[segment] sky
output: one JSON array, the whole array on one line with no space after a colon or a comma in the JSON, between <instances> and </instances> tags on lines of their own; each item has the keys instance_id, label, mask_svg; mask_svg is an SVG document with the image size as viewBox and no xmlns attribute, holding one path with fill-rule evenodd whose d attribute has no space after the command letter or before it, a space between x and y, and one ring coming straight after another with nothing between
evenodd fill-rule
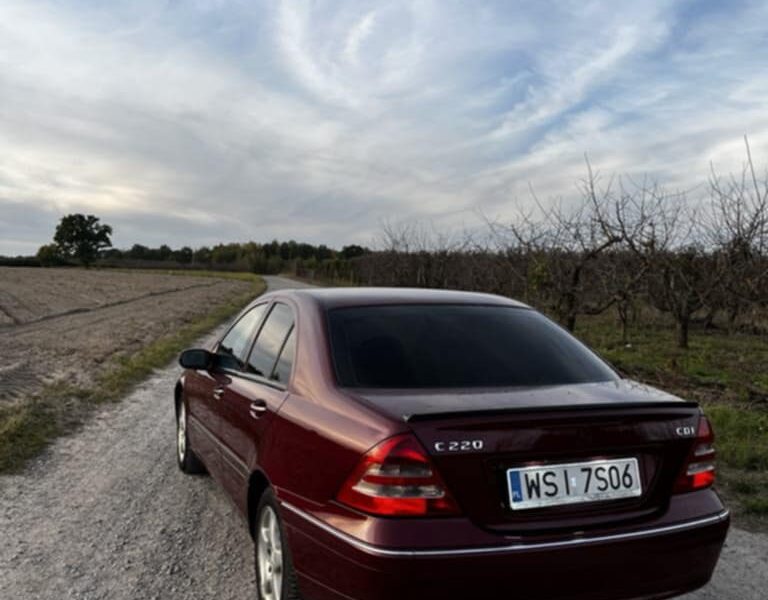
<instances>
[{"instance_id":1,"label":"sky","mask_svg":"<svg viewBox=\"0 0 768 600\"><path fill-rule=\"evenodd\" d=\"M482 214L501 221L511 218L513 206L530 201L530 188L546 202L576 194L586 155L601 175L650 176L677 190L705 190L711 163L719 172L739 171L745 159L743 135L748 134L755 162L768 166L768 3L764 1L616 1L348 0L109 0L1 0L0 5L0 255L32 254L51 238L60 216L73 212L93 213L114 227L113 245L199 246L231 241L291 239L339 247L352 243L373 244L384 223L419 221L443 233L476 227Z\"/></svg>"}]
</instances>

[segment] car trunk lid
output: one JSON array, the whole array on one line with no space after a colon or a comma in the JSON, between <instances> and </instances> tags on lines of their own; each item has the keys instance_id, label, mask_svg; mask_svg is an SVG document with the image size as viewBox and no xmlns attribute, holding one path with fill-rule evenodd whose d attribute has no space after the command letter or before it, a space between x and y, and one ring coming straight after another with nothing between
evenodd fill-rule
<instances>
[{"instance_id":1,"label":"car trunk lid","mask_svg":"<svg viewBox=\"0 0 768 600\"><path fill-rule=\"evenodd\" d=\"M648 519L665 507L675 480L691 447L700 412L697 405L634 382L623 380L615 382L525 389L451 393L442 392L358 393L361 399L394 416L404 419L427 450L448 487L467 516L480 526L510 534L548 532L559 529L584 530L623 521ZM628 458L637 458L643 493L638 497L516 510L511 510L507 477L507 470L542 465L557 465Z\"/></svg>"}]
</instances>

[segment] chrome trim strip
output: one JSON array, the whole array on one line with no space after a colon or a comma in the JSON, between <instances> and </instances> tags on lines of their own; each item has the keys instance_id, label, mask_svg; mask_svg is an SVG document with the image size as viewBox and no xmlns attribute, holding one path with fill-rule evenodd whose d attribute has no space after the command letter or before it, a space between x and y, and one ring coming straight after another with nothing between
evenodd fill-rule
<instances>
[{"instance_id":1,"label":"chrome trim strip","mask_svg":"<svg viewBox=\"0 0 768 600\"><path fill-rule=\"evenodd\" d=\"M432 557L478 555L548 549L556 549L605 542L615 542L676 532L721 522L729 516L729 511L725 510L716 515L683 523L650 529L619 534L589 537L581 537L563 541L534 543L519 543L510 545L474 548L463 548L440 550L391 550L370 544L362 541L329 525L321 520L283 500L282 507L336 537L365 552L376 555L392 557Z\"/></svg>"},{"instance_id":2,"label":"chrome trim strip","mask_svg":"<svg viewBox=\"0 0 768 600\"><path fill-rule=\"evenodd\" d=\"M643 409L669 409L696 408L700 405L694 401L675 400L659 401L654 401L611 402L545 406L535 406L537 412L548 413L554 413L566 411L608 410ZM485 417L497 415L513 414L532 410L530 404L514 407L479 409L470 410L438 411L402 415L403 419L408 422L469 417ZM685 416L694 416L692 413Z\"/></svg>"},{"instance_id":3,"label":"chrome trim strip","mask_svg":"<svg viewBox=\"0 0 768 600\"><path fill-rule=\"evenodd\" d=\"M228 368L223 368L220 370L231 377L242 379L253 382L258 383L279 391L287 391L287 386L283 384L265 377Z\"/></svg>"},{"instance_id":4,"label":"chrome trim strip","mask_svg":"<svg viewBox=\"0 0 768 600\"><path fill-rule=\"evenodd\" d=\"M220 444L220 448L222 451L221 456L224 461L230 466L232 470L236 472L242 480L246 480L249 472L247 466L228 448Z\"/></svg>"},{"instance_id":5,"label":"chrome trim strip","mask_svg":"<svg viewBox=\"0 0 768 600\"><path fill-rule=\"evenodd\" d=\"M214 442L219 443L215 436L204 423L200 419L190 412L188 410L188 422L195 427L197 427L201 433L205 435Z\"/></svg>"}]
</instances>

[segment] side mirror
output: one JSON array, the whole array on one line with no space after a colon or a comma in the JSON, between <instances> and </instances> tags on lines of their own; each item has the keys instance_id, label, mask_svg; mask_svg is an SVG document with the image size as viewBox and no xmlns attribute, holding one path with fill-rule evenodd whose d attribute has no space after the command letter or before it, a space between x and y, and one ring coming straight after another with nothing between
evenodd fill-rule
<instances>
[{"instance_id":1,"label":"side mirror","mask_svg":"<svg viewBox=\"0 0 768 600\"><path fill-rule=\"evenodd\" d=\"M183 368L199 370L208 370L212 365L214 361L214 355L206 349L187 349L182 352L179 357L179 363Z\"/></svg>"}]
</instances>

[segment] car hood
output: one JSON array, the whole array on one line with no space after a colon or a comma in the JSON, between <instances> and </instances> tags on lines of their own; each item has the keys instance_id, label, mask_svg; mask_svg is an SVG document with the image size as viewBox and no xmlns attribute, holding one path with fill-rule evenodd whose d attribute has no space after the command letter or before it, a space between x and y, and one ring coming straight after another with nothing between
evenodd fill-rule
<instances>
[{"instance_id":1,"label":"car hood","mask_svg":"<svg viewBox=\"0 0 768 600\"><path fill-rule=\"evenodd\" d=\"M592 408L612 406L648 406L685 402L681 398L627 378L614 381L592 383L520 388L456 390L404 390L352 389L346 390L360 401L392 417L408 421L417 418L470 413L503 412L534 409L541 410L564 408Z\"/></svg>"}]
</instances>

